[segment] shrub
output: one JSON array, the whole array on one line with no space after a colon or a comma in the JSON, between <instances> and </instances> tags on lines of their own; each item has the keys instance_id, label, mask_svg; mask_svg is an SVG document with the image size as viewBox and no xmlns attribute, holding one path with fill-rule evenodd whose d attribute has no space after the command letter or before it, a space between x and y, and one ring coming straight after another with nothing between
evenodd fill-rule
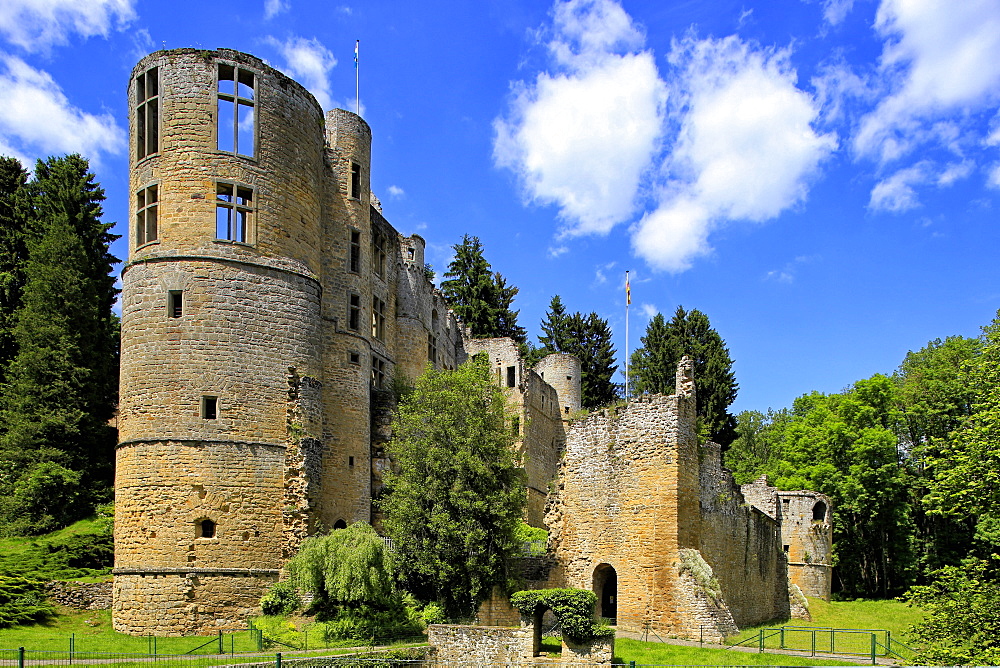
<instances>
[{"instance_id":1,"label":"shrub","mask_svg":"<svg viewBox=\"0 0 1000 668\"><path fill-rule=\"evenodd\" d=\"M274 584L262 597L260 603L261 610L264 615L289 615L301 606L301 600L294 585L288 581L283 581Z\"/></svg>"},{"instance_id":2,"label":"shrub","mask_svg":"<svg viewBox=\"0 0 1000 668\"><path fill-rule=\"evenodd\" d=\"M558 589L530 590L517 592L510 597L511 604L522 614L531 616L539 607L551 609L561 625L564 634L576 642L584 642L599 637L609 637L614 635L615 630L595 624L594 611L597 598L594 592L580 589L562 588Z\"/></svg>"},{"instance_id":3,"label":"shrub","mask_svg":"<svg viewBox=\"0 0 1000 668\"><path fill-rule=\"evenodd\" d=\"M10 577L0 576L0 628L12 626L41 620L54 613L54 608L47 598L47 594L43 582L19 577Z\"/></svg>"}]
</instances>

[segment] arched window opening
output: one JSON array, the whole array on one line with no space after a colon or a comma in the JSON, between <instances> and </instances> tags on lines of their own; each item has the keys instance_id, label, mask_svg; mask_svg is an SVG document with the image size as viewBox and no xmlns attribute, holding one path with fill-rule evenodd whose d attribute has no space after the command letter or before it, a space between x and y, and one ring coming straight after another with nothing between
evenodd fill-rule
<instances>
[{"instance_id":1,"label":"arched window opening","mask_svg":"<svg viewBox=\"0 0 1000 668\"><path fill-rule=\"evenodd\" d=\"M348 528L346 522L342 519L338 519L335 523L333 527L334 530L344 529Z\"/></svg>"},{"instance_id":2,"label":"arched window opening","mask_svg":"<svg viewBox=\"0 0 1000 668\"><path fill-rule=\"evenodd\" d=\"M827 507L825 503L820 501L814 505L812 517L814 521L825 521L827 512Z\"/></svg>"}]
</instances>

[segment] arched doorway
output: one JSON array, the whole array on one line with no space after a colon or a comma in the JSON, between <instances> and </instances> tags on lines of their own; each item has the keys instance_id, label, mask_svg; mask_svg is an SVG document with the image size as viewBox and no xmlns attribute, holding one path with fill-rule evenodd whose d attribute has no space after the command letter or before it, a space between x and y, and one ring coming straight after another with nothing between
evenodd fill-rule
<instances>
[{"instance_id":1,"label":"arched doorway","mask_svg":"<svg viewBox=\"0 0 1000 668\"><path fill-rule=\"evenodd\" d=\"M616 624L617 618L618 591L617 582L617 571L609 564L604 563L597 566L593 576L593 590L597 597L596 613L598 617L607 619L611 625Z\"/></svg>"}]
</instances>

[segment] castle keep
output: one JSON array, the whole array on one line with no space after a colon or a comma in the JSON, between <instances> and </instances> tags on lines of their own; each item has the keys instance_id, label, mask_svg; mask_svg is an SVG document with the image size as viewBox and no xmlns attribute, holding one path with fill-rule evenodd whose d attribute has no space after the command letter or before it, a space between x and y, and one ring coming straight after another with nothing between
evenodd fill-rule
<instances>
[{"instance_id":1,"label":"castle keep","mask_svg":"<svg viewBox=\"0 0 1000 668\"><path fill-rule=\"evenodd\" d=\"M378 519L373 507L389 464L383 448L389 434L392 377L417 377L428 364L450 370L475 353L486 353L516 409L526 470L529 524L550 526L555 563L545 584L595 587L625 625L689 629L688 614L719 616L676 588L699 558L715 567L722 590L711 605L727 606L735 622L762 621L786 600L781 493L761 487L754 501L770 508L750 509L720 467L717 446L699 446L694 438L694 381L688 372L675 395L637 401L620 417L594 416L569 431L568 417L580 409L580 362L557 353L528 368L509 339L472 340L426 275L423 238L401 236L387 221L369 187L371 134L368 124L350 111L323 111L303 87L251 55L229 50L178 49L150 54L134 68L128 89L131 123L129 258L123 270L121 372L116 480L114 626L132 634L179 634L241 628L304 537L321 530ZM813 529L806 495L795 503L803 533Z\"/></svg>"}]
</instances>

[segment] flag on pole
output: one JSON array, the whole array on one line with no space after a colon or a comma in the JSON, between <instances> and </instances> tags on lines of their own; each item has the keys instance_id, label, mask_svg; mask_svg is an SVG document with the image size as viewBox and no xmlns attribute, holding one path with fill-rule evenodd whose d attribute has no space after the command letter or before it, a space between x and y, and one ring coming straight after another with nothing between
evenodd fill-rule
<instances>
[{"instance_id":1,"label":"flag on pole","mask_svg":"<svg viewBox=\"0 0 1000 668\"><path fill-rule=\"evenodd\" d=\"M628 271L626 274L626 286L625 284L626 292L626 297L627 305L631 305L630 283L628 275Z\"/></svg>"},{"instance_id":2,"label":"flag on pole","mask_svg":"<svg viewBox=\"0 0 1000 668\"><path fill-rule=\"evenodd\" d=\"M359 45L359 40L356 40L356 44L354 54L354 66L356 70L358 67Z\"/></svg>"}]
</instances>

